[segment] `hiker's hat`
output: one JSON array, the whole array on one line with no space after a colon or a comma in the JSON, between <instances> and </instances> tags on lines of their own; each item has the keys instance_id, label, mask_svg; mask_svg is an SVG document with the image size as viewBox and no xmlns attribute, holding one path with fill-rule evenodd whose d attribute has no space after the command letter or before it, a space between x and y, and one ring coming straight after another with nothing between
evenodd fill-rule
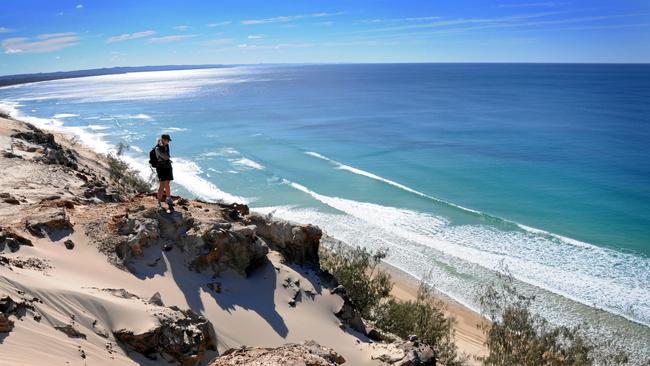
<instances>
[{"instance_id":1,"label":"hiker's hat","mask_svg":"<svg viewBox=\"0 0 650 366\"><path fill-rule=\"evenodd\" d=\"M162 134L161 137L161 139L168 140L168 141L172 141L172 140L169 135L170 134Z\"/></svg>"}]
</instances>

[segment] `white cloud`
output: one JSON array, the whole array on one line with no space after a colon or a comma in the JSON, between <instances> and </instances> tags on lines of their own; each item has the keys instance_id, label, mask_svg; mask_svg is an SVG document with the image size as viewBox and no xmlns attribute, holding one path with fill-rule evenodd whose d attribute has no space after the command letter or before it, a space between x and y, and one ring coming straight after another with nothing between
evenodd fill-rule
<instances>
[{"instance_id":1,"label":"white cloud","mask_svg":"<svg viewBox=\"0 0 650 366\"><path fill-rule=\"evenodd\" d=\"M170 35L172 36L167 36L151 38L150 37L149 42L154 43L165 43L177 41L194 37L196 37L196 35Z\"/></svg>"},{"instance_id":2,"label":"white cloud","mask_svg":"<svg viewBox=\"0 0 650 366\"><path fill-rule=\"evenodd\" d=\"M11 29L4 27L0 27L0 33L4 33L11 32Z\"/></svg>"},{"instance_id":3,"label":"white cloud","mask_svg":"<svg viewBox=\"0 0 650 366\"><path fill-rule=\"evenodd\" d=\"M440 16L424 16L422 17L413 17L399 18L377 19L367 19L361 20L358 22L367 24L388 23L413 22L427 21L440 19Z\"/></svg>"},{"instance_id":4,"label":"white cloud","mask_svg":"<svg viewBox=\"0 0 650 366\"><path fill-rule=\"evenodd\" d=\"M250 35L246 38L251 39L259 39L263 38L263 35Z\"/></svg>"},{"instance_id":5,"label":"white cloud","mask_svg":"<svg viewBox=\"0 0 650 366\"><path fill-rule=\"evenodd\" d=\"M500 4L496 6L499 8L514 8L537 7L556 7L563 6L571 4L570 2L538 2L534 3L520 3L504 4Z\"/></svg>"},{"instance_id":6,"label":"white cloud","mask_svg":"<svg viewBox=\"0 0 650 366\"><path fill-rule=\"evenodd\" d=\"M116 36L111 37L106 40L106 43L111 43L118 42L135 39L147 37L156 34L156 32L152 30L148 30L146 31L138 32L130 34L128 33L123 34Z\"/></svg>"},{"instance_id":7,"label":"white cloud","mask_svg":"<svg viewBox=\"0 0 650 366\"><path fill-rule=\"evenodd\" d=\"M84 7L82 4L79 4L75 7L78 9L80 9Z\"/></svg>"},{"instance_id":8,"label":"white cloud","mask_svg":"<svg viewBox=\"0 0 650 366\"><path fill-rule=\"evenodd\" d=\"M77 45L79 40L75 33L58 33L54 34L45 34L37 36L33 38L21 37L9 38L2 41L1 45L5 54L34 53L43 53L57 51L69 47Z\"/></svg>"},{"instance_id":9,"label":"white cloud","mask_svg":"<svg viewBox=\"0 0 650 366\"><path fill-rule=\"evenodd\" d=\"M306 43L291 43L271 44L267 45L249 44L237 44L237 48L241 49L250 50L257 50L272 49L277 50L289 48L301 48L312 47L314 44Z\"/></svg>"},{"instance_id":10,"label":"white cloud","mask_svg":"<svg viewBox=\"0 0 650 366\"><path fill-rule=\"evenodd\" d=\"M76 34L75 32L62 32L60 33L56 33L42 34L37 36L36 38L41 39L46 39L62 37L72 36Z\"/></svg>"},{"instance_id":11,"label":"white cloud","mask_svg":"<svg viewBox=\"0 0 650 366\"><path fill-rule=\"evenodd\" d=\"M233 22L231 21L220 21L222 22L218 22L206 24L206 26L212 28L221 26L225 26L230 24Z\"/></svg>"},{"instance_id":12,"label":"white cloud","mask_svg":"<svg viewBox=\"0 0 650 366\"><path fill-rule=\"evenodd\" d=\"M344 12L331 13L321 12L319 13L306 14L298 15L280 16L268 18L261 19L243 20L239 23L246 25L268 24L271 23L286 22L299 19L313 17L321 17L339 15L344 14Z\"/></svg>"},{"instance_id":13,"label":"white cloud","mask_svg":"<svg viewBox=\"0 0 650 366\"><path fill-rule=\"evenodd\" d=\"M189 29L190 27L187 25L177 25L179 26L174 26L173 29L180 31L185 31Z\"/></svg>"}]
</instances>

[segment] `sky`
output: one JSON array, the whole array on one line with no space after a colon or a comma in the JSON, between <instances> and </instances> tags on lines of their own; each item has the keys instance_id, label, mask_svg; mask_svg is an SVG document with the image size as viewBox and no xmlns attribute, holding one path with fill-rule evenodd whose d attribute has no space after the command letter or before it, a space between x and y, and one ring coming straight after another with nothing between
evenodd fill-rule
<instances>
[{"instance_id":1,"label":"sky","mask_svg":"<svg viewBox=\"0 0 650 366\"><path fill-rule=\"evenodd\" d=\"M0 0L0 75L73 70L104 67L183 64L327 63L338 62L369 63L392 62L555 62L650 63L650 0L583 0L561 1L533 0L402 0L398 1L376 0L194 1L78 0L74 1L32 0Z\"/></svg>"}]
</instances>

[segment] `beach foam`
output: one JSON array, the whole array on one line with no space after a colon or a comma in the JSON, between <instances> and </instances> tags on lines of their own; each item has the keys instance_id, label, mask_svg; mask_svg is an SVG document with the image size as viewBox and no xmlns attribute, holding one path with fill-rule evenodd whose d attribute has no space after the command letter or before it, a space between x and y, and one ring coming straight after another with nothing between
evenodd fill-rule
<instances>
[{"instance_id":1,"label":"beach foam","mask_svg":"<svg viewBox=\"0 0 650 366\"><path fill-rule=\"evenodd\" d=\"M305 193L324 204L370 225L372 231L391 233L382 235L384 243L394 248L404 246L407 242L415 248L427 247L433 249L437 258L448 256L492 270L506 266L516 279L589 306L606 310L645 325L650 325L650 292L646 284L650 282L650 260L628 254L600 248L593 250L592 246L571 245L553 236L517 230L503 231L488 225L452 225L444 218L416 211L321 195L300 184L284 180L285 184ZM350 238L352 243L358 243L360 239L340 233L347 226L342 224L335 227L330 234L338 239ZM309 217L332 229L332 224L326 220ZM453 268L463 267L463 263L454 263Z\"/></svg>"},{"instance_id":2,"label":"beach foam","mask_svg":"<svg viewBox=\"0 0 650 366\"><path fill-rule=\"evenodd\" d=\"M232 161L233 164L242 167L254 169L259 170L263 170L264 166L254 161L247 158L241 158Z\"/></svg>"}]
</instances>

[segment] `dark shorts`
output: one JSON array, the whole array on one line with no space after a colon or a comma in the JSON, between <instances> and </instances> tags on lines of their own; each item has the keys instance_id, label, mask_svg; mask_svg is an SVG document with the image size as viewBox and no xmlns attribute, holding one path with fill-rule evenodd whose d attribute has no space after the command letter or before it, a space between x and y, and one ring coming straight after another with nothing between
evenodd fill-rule
<instances>
[{"instance_id":1,"label":"dark shorts","mask_svg":"<svg viewBox=\"0 0 650 366\"><path fill-rule=\"evenodd\" d=\"M169 181L173 180L173 176L172 167L170 166L168 167L156 167L156 170L159 181Z\"/></svg>"}]
</instances>

